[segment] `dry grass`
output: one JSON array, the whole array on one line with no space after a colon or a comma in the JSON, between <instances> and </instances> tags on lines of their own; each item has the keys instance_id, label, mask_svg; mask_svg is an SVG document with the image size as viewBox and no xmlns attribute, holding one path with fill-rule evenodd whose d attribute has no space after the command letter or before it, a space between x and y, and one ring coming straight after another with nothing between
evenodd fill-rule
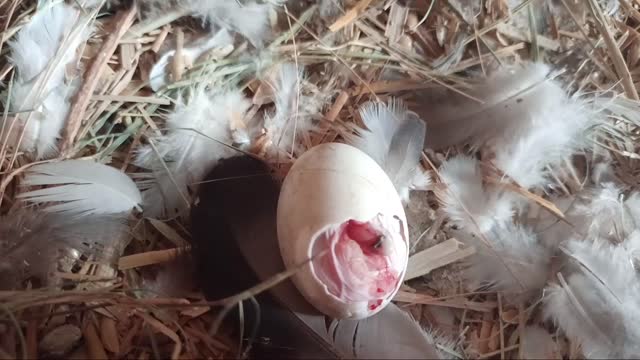
<instances>
[{"instance_id":1,"label":"dry grass","mask_svg":"<svg viewBox=\"0 0 640 360\"><path fill-rule=\"evenodd\" d=\"M270 61L292 60L305 66L310 79L319 89L332 90L331 102L325 108L321 132L311 135L310 144L332 141L359 119L356 113L359 104L372 98L402 97L411 104L413 92L422 88L463 86L469 72L482 73L506 63L539 58L568 68L562 76L574 91L610 90L637 101L640 76L640 0L620 0L620 9L614 17L603 12L596 0L588 6L577 6L582 0L560 0L571 16L545 19L552 30L543 33L526 21L540 1L526 0L509 10L508 0L486 0L483 7L472 9L460 0L415 0L407 8L402 1L349 0L345 10L323 20L315 13L316 7L282 9L275 40L267 44ZM80 330L78 337L58 346L77 346L73 357L126 358L220 358L236 353L238 340L225 335L224 328L211 337L208 332L226 306L240 298L208 304L196 290L180 297L152 296L144 292L145 279L174 258L189 241L188 223L139 218L132 220L130 244L119 262L116 276L102 276L99 265L88 261L78 270L60 276L75 283L74 291L28 290L0 293L0 357L33 357L51 349L43 349L44 340L61 325ZM204 82L214 86L233 83L244 88L255 104L250 113L259 114L269 107L258 100L265 90L255 72L262 64L243 56L247 43L226 53L190 64L175 60L170 66L174 81L155 95L148 86L150 68L162 52L177 45L178 54L194 33L202 32L197 23L183 19L181 11L146 19L132 7L101 12L95 21L99 29L84 49L85 72L80 94L74 98L61 144L63 158L90 157L105 160L124 171L134 172L131 162L136 149L153 132L161 131L166 114L180 89ZM451 262L472 254L447 236L445 220L432 193L414 194L408 213L416 256L412 259L413 279L398 294L396 300L411 311L417 320L438 328L441 333L454 340L455 348L442 349L457 358L510 358L518 355L518 332L537 309L506 300L497 293L466 293ZM632 116L612 120L600 144L612 154L618 176L630 186L638 183L637 128L640 118ZM34 2L25 0L0 0L0 80L10 92L13 75L6 44L35 12ZM3 144L0 154L0 210L3 215L16 205L17 184L33 161ZM426 152L424 166L432 172L448 154ZM562 212L538 194L524 194L562 217ZM564 356L574 355L572 346L563 341ZM2 112L5 119L13 116L5 106ZM439 323L453 313L456 321ZM420 266L424 259L439 266ZM255 153L264 153L259 145Z\"/></svg>"}]
</instances>

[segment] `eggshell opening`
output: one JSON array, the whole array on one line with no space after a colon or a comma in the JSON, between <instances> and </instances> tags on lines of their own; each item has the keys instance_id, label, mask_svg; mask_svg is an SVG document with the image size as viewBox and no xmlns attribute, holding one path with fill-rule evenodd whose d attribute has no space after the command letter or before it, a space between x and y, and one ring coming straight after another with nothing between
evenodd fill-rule
<instances>
[{"instance_id":1,"label":"eggshell opening","mask_svg":"<svg viewBox=\"0 0 640 360\"><path fill-rule=\"evenodd\" d=\"M391 219L381 214L365 222L351 219L336 225L329 226L312 237L309 256L315 259L311 264L311 270L314 277L325 287L327 294L344 303L364 303L370 315L378 311L389 302L400 286L406 266L407 242L404 236L402 220L396 216Z\"/></svg>"}]
</instances>

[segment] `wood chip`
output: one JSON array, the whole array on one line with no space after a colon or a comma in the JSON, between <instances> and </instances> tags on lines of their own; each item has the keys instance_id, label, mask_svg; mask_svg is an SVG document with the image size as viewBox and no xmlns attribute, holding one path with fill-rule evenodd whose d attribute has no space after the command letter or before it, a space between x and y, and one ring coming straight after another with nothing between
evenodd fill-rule
<instances>
[{"instance_id":1,"label":"wood chip","mask_svg":"<svg viewBox=\"0 0 640 360\"><path fill-rule=\"evenodd\" d=\"M497 26L498 33L499 32L512 40L523 41L531 44L531 33L522 31L512 26L502 23ZM542 48L553 51L558 51L561 45L559 41L554 40L538 34L536 35L537 45Z\"/></svg>"},{"instance_id":2,"label":"wood chip","mask_svg":"<svg viewBox=\"0 0 640 360\"><path fill-rule=\"evenodd\" d=\"M83 335L87 348L88 353L91 359L109 359L106 353L102 342L93 323L90 319L86 324L83 330Z\"/></svg>"},{"instance_id":3,"label":"wood chip","mask_svg":"<svg viewBox=\"0 0 640 360\"><path fill-rule=\"evenodd\" d=\"M430 295L424 294L413 293L405 291L398 291L393 300L399 302L418 304L422 304L455 308L472 310L480 312L490 312L497 308L497 303L488 301L486 302L476 302L463 299L441 300Z\"/></svg>"},{"instance_id":4,"label":"wood chip","mask_svg":"<svg viewBox=\"0 0 640 360\"><path fill-rule=\"evenodd\" d=\"M479 341L477 345L477 349L479 353L484 354L489 351L489 341L493 324L493 317L492 313L487 312L483 314L483 318L479 334Z\"/></svg>"},{"instance_id":5,"label":"wood chip","mask_svg":"<svg viewBox=\"0 0 640 360\"><path fill-rule=\"evenodd\" d=\"M427 274L436 269L465 258L475 253L474 247L466 247L456 239L450 239L441 243L410 256L404 280L407 281Z\"/></svg>"},{"instance_id":6,"label":"wood chip","mask_svg":"<svg viewBox=\"0 0 640 360\"><path fill-rule=\"evenodd\" d=\"M120 63L125 70L130 70L135 68L135 63L136 63L135 59L136 55L135 44L120 44Z\"/></svg>"},{"instance_id":7,"label":"wood chip","mask_svg":"<svg viewBox=\"0 0 640 360\"><path fill-rule=\"evenodd\" d=\"M394 2L390 8L389 15L386 28L385 29L385 35L390 43L394 43L398 42L404 33L404 30L409 12L409 8L403 5L398 2Z\"/></svg>"},{"instance_id":8,"label":"wood chip","mask_svg":"<svg viewBox=\"0 0 640 360\"><path fill-rule=\"evenodd\" d=\"M203 315L211 310L209 306L205 306L201 307L196 307L189 309L181 311L180 315L190 316L188 317L194 318L199 317Z\"/></svg>"},{"instance_id":9,"label":"wood chip","mask_svg":"<svg viewBox=\"0 0 640 360\"><path fill-rule=\"evenodd\" d=\"M189 243L181 236L170 226L163 222L152 218L147 218L150 224L177 247L185 247Z\"/></svg>"},{"instance_id":10,"label":"wood chip","mask_svg":"<svg viewBox=\"0 0 640 360\"><path fill-rule=\"evenodd\" d=\"M512 324L518 324L519 322L519 311L516 309L507 309L509 310L505 310L502 314L502 319L505 323Z\"/></svg>"},{"instance_id":11,"label":"wood chip","mask_svg":"<svg viewBox=\"0 0 640 360\"><path fill-rule=\"evenodd\" d=\"M493 325L491 328L490 334L488 342L488 350L492 352L498 350L500 347L500 324L496 322L497 323L493 323Z\"/></svg>"},{"instance_id":12,"label":"wood chip","mask_svg":"<svg viewBox=\"0 0 640 360\"><path fill-rule=\"evenodd\" d=\"M176 49L174 54L172 58L171 69L172 69L171 73L172 77L171 78L173 82L181 81L185 66L185 60L183 55L184 41L184 33L181 28L178 28L176 32Z\"/></svg>"},{"instance_id":13,"label":"wood chip","mask_svg":"<svg viewBox=\"0 0 640 360\"><path fill-rule=\"evenodd\" d=\"M158 53L168 35L171 30L171 25L167 25L163 27L161 32L160 33L156 38L151 48L151 49L154 53Z\"/></svg>"},{"instance_id":14,"label":"wood chip","mask_svg":"<svg viewBox=\"0 0 640 360\"><path fill-rule=\"evenodd\" d=\"M172 261L183 252L189 249L187 246L186 248L178 248L163 250L152 251L120 257L118 264L118 269L123 270L146 266L156 264Z\"/></svg>"},{"instance_id":15,"label":"wood chip","mask_svg":"<svg viewBox=\"0 0 640 360\"><path fill-rule=\"evenodd\" d=\"M113 319L106 317L102 317L100 323L100 336L105 348L109 351L116 354L120 352L120 342L118 334L116 327L116 323Z\"/></svg>"},{"instance_id":16,"label":"wood chip","mask_svg":"<svg viewBox=\"0 0 640 360\"><path fill-rule=\"evenodd\" d=\"M311 140L313 146L317 145L323 142L327 133L330 128L330 123L334 122L350 98L349 92L342 90L327 113L324 118L326 122L321 123L320 128L318 134L314 134Z\"/></svg>"},{"instance_id":17,"label":"wood chip","mask_svg":"<svg viewBox=\"0 0 640 360\"><path fill-rule=\"evenodd\" d=\"M163 334L171 339L175 344L174 348L172 352L171 359L178 359L182 351L182 343L178 335L174 331L170 329L159 321L147 314L140 312L135 313L139 316L153 328L157 331Z\"/></svg>"}]
</instances>

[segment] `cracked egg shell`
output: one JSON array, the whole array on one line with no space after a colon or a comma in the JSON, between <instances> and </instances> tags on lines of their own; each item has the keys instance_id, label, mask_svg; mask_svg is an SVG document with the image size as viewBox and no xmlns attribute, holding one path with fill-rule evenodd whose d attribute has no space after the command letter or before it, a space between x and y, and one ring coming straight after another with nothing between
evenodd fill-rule
<instances>
[{"instance_id":1,"label":"cracked egg shell","mask_svg":"<svg viewBox=\"0 0 640 360\"><path fill-rule=\"evenodd\" d=\"M355 147L339 143L327 143L312 148L297 159L284 180L278 203L277 224L279 244L283 260L287 269L292 269L310 258L315 258L293 276L293 282L305 298L322 313L337 319L363 319L380 311L389 303L400 287L408 262L408 233L405 213L396 189L382 168L369 156Z\"/></svg>"}]
</instances>

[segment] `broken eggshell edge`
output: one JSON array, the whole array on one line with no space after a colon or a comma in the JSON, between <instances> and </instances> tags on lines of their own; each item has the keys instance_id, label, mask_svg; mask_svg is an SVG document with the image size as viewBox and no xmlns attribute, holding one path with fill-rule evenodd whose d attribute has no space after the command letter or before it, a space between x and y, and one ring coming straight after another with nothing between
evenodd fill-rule
<instances>
[{"instance_id":1,"label":"broken eggshell edge","mask_svg":"<svg viewBox=\"0 0 640 360\"><path fill-rule=\"evenodd\" d=\"M287 175L282 186L278 206L277 221L278 237L282 258L287 269L293 269L311 257L314 243L324 231L350 220L368 222L380 215L390 219L398 219L400 223L400 243L391 244L401 255L401 269L396 286L377 307L371 309L367 301L347 302L330 293L326 285L321 282L315 272L311 263L307 264L293 276L293 282L301 293L316 309L329 316L339 319L364 319L382 310L396 294L402 283L408 261L408 230L403 205L395 188L385 172L373 159L358 149L349 145L338 143L325 143L310 149L297 159Z\"/></svg>"}]
</instances>

